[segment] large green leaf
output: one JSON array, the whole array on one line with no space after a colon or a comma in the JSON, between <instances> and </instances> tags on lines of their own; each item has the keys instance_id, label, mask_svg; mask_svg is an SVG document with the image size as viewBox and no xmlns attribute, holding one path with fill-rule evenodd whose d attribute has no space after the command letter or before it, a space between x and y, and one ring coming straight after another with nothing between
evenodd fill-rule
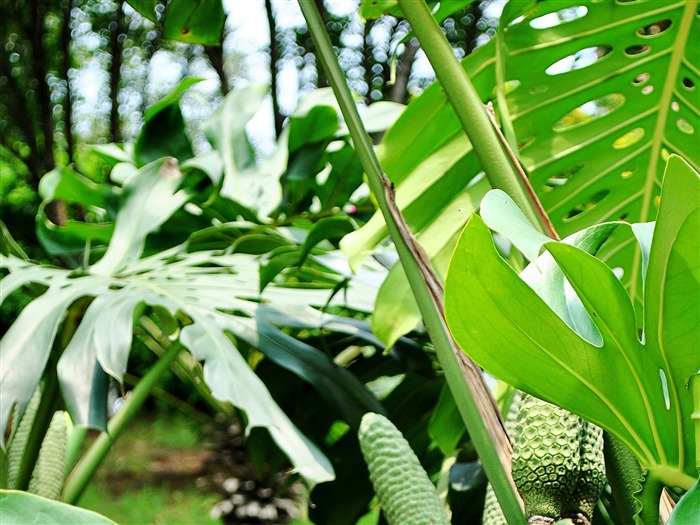
<instances>
[{"instance_id":1,"label":"large green leaf","mask_svg":"<svg viewBox=\"0 0 700 525\"><path fill-rule=\"evenodd\" d=\"M669 153L678 153L697 169L700 164L700 150L697 146L700 129L700 24L697 1L656 2L643 0L624 2L612 0L539 2L532 0L517 0L506 3L498 33L493 39L462 62L483 101L493 100L505 133L522 160L535 189L562 237L598 222L622 219L632 222L648 222L655 216L662 171ZM378 153L384 170L395 185L398 204L414 233L419 233L448 209L445 205L461 193L481 168L440 86L435 84L416 99L384 137ZM640 253L632 237L628 236L603 258L625 270L625 284L637 304L641 301ZM381 214L376 214L364 227L348 236L341 245L356 265L388 236ZM380 302L399 304L390 291L388 299L380 294ZM448 234L432 240L448 244Z\"/></svg>"},{"instance_id":2,"label":"large green leaf","mask_svg":"<svg viewBox=\"0 0 700 525\"><path fill-rule=\"evenodd\" d=\"M365 411L384 411L377 401L356 378L332 362L324 353L285 335L277 326L286 324L320 329L327 322L342 324L341 318L330 318L308 305L334 304L362 309L371 308L375 287L351 282L346 294L333 296L328 286L299 288L270 287L260 296L258 279L259 261L255 255L210 250L190 252L187 243L144 257L142 253L146 237L157 229L189 199L186 193L178 188L183 177L169 158L144 166L125 181L113 236L104 258L79 272L41 266L10 256L0 258L0 267L10 272L2 280L3 298L24 284L35 283L46 286L46 291L29 304L0 341L0 427L6 423L14 405L24 406L41 377L58 330L68 307L81 297L94 297L57 364L63 397L76 424L105 428L106 372L121 382L131 347L134 320L143 305L157 306L175 317L183 313L192 322L182 329L181 341L204 365L203 375L216 396L245 410L251 426L266 426L282 450L286 452L299 472L312 483L332 479L332 467L319 451L298 430L273 401L262 382L238 352L233 341L240 340L269 354L273 359L324 390L331 404L348 422L358 421ZM266 303L296 312L294 316L287 316Z\"/></svg>"},{"instance_id":3,"label":"large green leaf","mask_svg":"<svg viewBox=\"0 0 700 525\"><path fill-rule=\"evenodd\" d=\"M700 176L675 155L669 161L647 269L644 292L645 331L638 336L633 301L614 272L600 260L571 244L551 242L544 244L565 277L576 297L567 299L566 284L546 268L547 253L537 260L538 270L530 271L529 280L540 274L538 292L517 276L495 250L489 231L478 216L471 217L457 245L446 281L446 315L451 331L462 348L485 369L514 386L575 412L608 430L626 444L653 476L667 484L689 488L696 476L694 435L692 425L692 397L688 387L689 377L700 369L700 314L697 298L700 294L700 238ZM552 293L559 296L558 302L551 302ZM595 238L584 235L587 243ZM570 308L577 302L582 308Z\"/></svg>"},{"instance_id":4,"label":"large green leaf","mask_svg":"<svg viewBox=\"0 0 700 525\"><path fill-rule=\"evenodd\" d=\"M2 523L6 525L23 525L32 524L53 525L116 525L114 522L94 512L44 498L25 492L9 490L0 490L0 505L2 517Z\"/></svg>"}]
</instances>

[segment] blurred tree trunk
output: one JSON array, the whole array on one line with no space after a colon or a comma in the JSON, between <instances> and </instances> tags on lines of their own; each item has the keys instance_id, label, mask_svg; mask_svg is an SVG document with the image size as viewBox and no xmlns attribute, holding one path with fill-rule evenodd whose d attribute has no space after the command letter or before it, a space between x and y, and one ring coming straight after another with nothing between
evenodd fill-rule
<instances>
[{"instance_id":1,"label":"blurred tree trunk","mask_svg":"<svg viewBox=\"0 0 700 525\"><path fill-rule=\"evenodd\" d=\"M223 43L223 37L222 40L222 44L217 46L204 46L204 50L213 68L216 72L220 82L220 88L222 96L226 96L229 91L228 79L225 70L224 66Z\"/></svg>"},{"instance_id":2,"label":"blurred tree trunk","mask_svg":"<svg viewBox=\"0 0 700 525\"><path fill-rule=\"evenodd\" d=\"M44 171L51 171L55 166L55 162L53 149L54 145L54 132L53 107L47 80L48 72L48 67L44 45L46 29L44 24L46 16L46 4L41 0L32 0L30 8L30 25L29 32L31 48L31 66L34 72L33 77L36 81L36 101L42 132L42 143L38 144L37 153Z\"/></svg>"},{"instance_id":3,"label":"blurred tree trunk","mask_svg":"<svg viewBox=\"0 0 700 525\"><path fill-rule=\"evenodd\" d=\"M270 57L270 73L271 81L270 88L272 100L275 137L279 137L282 130L284 119L280 112L278 96L278 68L280 57L280 49L277 40L277 30L271 0L265 0L265 7L267 16L268 26L270 37L270 47L269 51Z\"/></svg>"},{"instance_id":4,"label":"blurred tree trunk","mask_svg":"<svg viewBox=\"0 0 700 525\"><path fill-rule=\"evenodd\" d=\"M110 71L110 98L111 102L110 119L110 134L112 142L121 142L121 127L119 111L119 93L121 73L124 32L124 23L123 0L118 0L116 9L115 18L109 23L110 39L109 47L111 56Z\"/></svg>"},{"instance_id":5,"label":"blurred tree trunk","mask_svg":"<svg viewBox=\"0 0 700 525\"><path fill-rule=\"evenodd\" d=\"M418 42L415 38L411 38L405 45L404 51L397 60L396 74L395 81L389 92L389 100L399 103L406 103L408 98L408 93L407 89L411 71L419 46Z\"/></svg>"},{"instance_id":6,"label":"blurred tree trunk","mask_svg":"<svg viewBox=\"0 0 700 525\"><path fill-rule=\"evenodd\" d=\"M73 5L73 0L64 0L61 7L62 15L61 38L61 43L63 55L61 74L66 83L65 96L63 103L64 124L65 126L64 133L66 144L67 163L73 163L74 142L72 118L72 92L69 72L72 64L71 53L71 20Z\"/></svg>"}]
</instances>

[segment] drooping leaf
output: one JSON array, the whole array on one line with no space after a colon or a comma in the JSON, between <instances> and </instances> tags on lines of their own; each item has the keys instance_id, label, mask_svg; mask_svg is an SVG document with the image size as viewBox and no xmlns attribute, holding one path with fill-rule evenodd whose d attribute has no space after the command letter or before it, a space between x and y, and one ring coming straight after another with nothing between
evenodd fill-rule
<instances>
[{"instance_id":1,"label":"drooping leaf","mask_svg":"<svg viewBox=\"0 0 700 525\"><path fill-rule=\"evenodd\" d=\"M196 78L187 78L180 83L177 88L149 108L144 117L144 124L137 138L134 149L134 156L138 165L142 166L158 159L169 156L175 157L180 162L186 161L194 155L191 144L186 132L184 119L179 104L181 98L185 91L204 79Z\"/></svg>"},{"instance_id":2,"label":"drooping leaf","mask_svg":"<svg viewBox=\"0 0 700 525\"><path fill-rule=\"evenodd\" d=\"M445 302L448 323L457 341L474 360L496 376L521 389L571 410L610 431L631 449L650 474L665 483L689 488L695 476L695 446L692 427L692 398L687 383L700 364L697 347L700 336L696 301L687 299L700 295L699 263L700 177L677 156L669 160L644 290L645 328L640 339L632 300L614 272L600 260L569 244L548 242L545 246L567 279L584 310L569 312L572 316L591 320L601 339L592 342L558 312L554 312L496 253L488 230L476 215L471 218L460 239L448 273Z\"/></svg>"},{"instance_id":3,"label":"drooping leaf","mask_svg":"<svg viewBox=\"0 0 700 525\"><path fill-rule=\"evenodd\" d=\"M24 525L35 523L45 525L116 525L114 522L94 512L37 496L26 492L10 490L0 490L0 506L2 510L2 518L3 524L12 525Z\"/></svg>"},{"instance_id":4,"label":"drooping leaf","mask_svg":"<svg viewBox=\"0 0 700 525\"><path fill-rule=\"evenodd\" d=\"M225 97L223 102L203 124L203 130L212 146L217 150L223 164L223 180L220 191L221 196L231 199L264 214L278 203L279 191L276 180L263 169L252 169L255 165L255 154L246 134L245 127L258 110L268 92L268 85L252 85L231 92Z\"/></svg>"}]
</instances>

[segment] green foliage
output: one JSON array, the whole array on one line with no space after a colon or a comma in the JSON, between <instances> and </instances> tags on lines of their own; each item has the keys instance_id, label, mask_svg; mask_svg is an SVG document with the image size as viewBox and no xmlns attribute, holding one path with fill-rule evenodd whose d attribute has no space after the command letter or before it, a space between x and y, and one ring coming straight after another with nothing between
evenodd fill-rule
<instances>
[{"instance_id":1,"label":"green foliage","mask_svg":"<svg viewBox=\"0 0 700 525\"><path fill-rule=\"evenodd\" d=\"M530 283L539 282L534 291L514 273L495 251L488 230L477 216L471 218L459 242L447 277L446 306L448 323L458 342L480 365L508 383L572 411L610 431L632 450L642 465L655 478L667 484L689 488L694 478L696 450L691 420L692 398L687 387L688 378L697 371L697 332L698 304L676 300L685 293L688 297L699 294L697 255L700 251L696 234L700 212L700 183L696 172L675 155L669 160L660 209L650 249L642 229L636 228L645 257L644 334L639 338L631 299L610 267L576 247L605 231L609 226L593 227L562 243L545 243L548 253L537 259L523 277ZM565 291L564 275L575 292L575 296Z\"/></svg>"},{"instance_id":2,"label":"green foliage","mask_svg":"<svg viewBox=\"0 0 700 525\"><path fill-rule=\"evenodd\" d=\"M653 220L665 161L670 153L679 153L698 170L700 162L696 145L700 127L698 99L692 95L700 81L693 65L700 47L697 11L694 2L671 2L658 9L649 9L650 2L599 2L584 6L574 2L545 2L509 1L500 20L499 32L492 41L467 57L462 64L483 101L492 101L513 150L517 152L537 193L560 234L565 236L599 222L621 219L636 223ZM427 253L439 269L454 246L454 230L462 230L471 209L458 201L478 203L480 190L471 183L482 169L440 85L435 84L409 106L397 123L388 130L378 150L381 166L395 185L398 205L419 241L430 239ZM419 321L416 305L406 296L407 282L401 275L378 296L376 316L402 318L400 326L379 333L386 343L407 331ZM355 266L385 239L387 231L380 213L375 215L363 228L345 238L341 246ZM640 255L636 245L627 238L602 258L625 270L625 284L636 304L641 299ZM575 114L581 118L575 126L566 124ZM549 67L568 56L559 69ZM646 46L646 52L634 54Z\"/></svg>"},{"instance_id":3,"label":"green foliage","mask_svg":"<svg viewBox=\"0 0 700 525\"><path fill-rule=\"evenodd\" d=\"M37 496L29 493L9 490L0 490L0 505L2 509L3 523L10 525L24 525L28 523L41 523L47 525L115 525L112 521L96 513Z\"/></svg>"}]
</instances>

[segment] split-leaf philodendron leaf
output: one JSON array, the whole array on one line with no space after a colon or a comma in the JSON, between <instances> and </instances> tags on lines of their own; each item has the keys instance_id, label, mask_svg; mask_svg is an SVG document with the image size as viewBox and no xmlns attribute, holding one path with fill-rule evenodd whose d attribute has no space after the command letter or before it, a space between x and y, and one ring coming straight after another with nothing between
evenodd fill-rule
<instances>
[{"instance_id":1,"label":"split-leaf philodendron leaf","mask_svg":"<svg viewBox=\"0 0 700 525\"><path fill-rule=\"evenodd\" d=\"M458 241L447 276L445 301L447 322L458 344L484 369L520 389L561 406L603 427L626 444L655 479L669 485L689 489L697 475L692 396L688 381L700 368L700 274L700 176L678 156L671 156L667 166L660 207L647 260L644 265L643 333L637 331L635 309L628 293L613 270L588 252L596 252L596 235L612 226L603 224L578 233L565 242L543 242L546 251L519 277L496 252L489 230L481 218L473 214ZM632 227L641 243L646 245L651 229ZM619 223L618 229L630 228L626 223Z\"/></svg>"},{"instance_id":2,"label":"split-leaf philodendron leaf","mask_svg":"<svg viewBox=\"0 0 700 525\"><path fill-rule=\"evenodd\" d=\"M534 187L560 235L565 236L596 223L622 219L633 223L654 221L663 170L669 154L678 153L696 169L700 169L700 19L697 0L668 1L566 0L551 2L512 0L505 5L496 37L467 57L462 63L483 101L493 101L506 136L518 153ZM436 83L410 104L396 124L388 130L377 151L383 168L396 187L397 203L419 240L462 200L480 190L469 186L482 169L441 87ZM381 339L389 342L412 328L418 320L415 302L407 298L408 283L399 267L393 272L402 274L378 296L376 316L410 319L395 327L379 321ZM348 236L341 245L355 266L388 236L382 216L378 213L362 228ZM640 252L630 237L613 252L601 253L603 259L626 270L624 283L637 307L641 299ZM442 249L454 242L452 229L435 230L429 236L431 246L425 250L440 270ZM461 229L471 210L467 208L454 218Z\"/></svg>"},{"instance_id":3,"label":"split-leaf philodendron leaf","mask_svg":"<svg viewBox=\"0 0 700 525\"><path fill-rule=\"evenodd\" d=\"M340 326L340 331L357 332L359 326L311 308L328 304L332 290L326 288L289 288L268 286L262 296L259 291L259 261L255 255L218 250L191 251L188 242L144 257L145 240L189 200L188 193L179 188L183 177L173 159L163 159L144 166L124 182L111 241L102 259L82 270L71 270L39 265L10 255L0 257L0 268L9 273L1 281L4 298L25 284L36 283L47 289L25 307L0 342L0 427L4 428L15 405L23 409L42 376L59 329L68 309L81 297L93 298L56 366L63 396L75 425L105 428L107 373L122 382L132 344L134 319L143 305L153 306L175 319L184 314L190 321L180 330L180 341L203 365L203 375L214 396L244 409L250 427L265 426L296 468L311 484L331 479L334 471L327 458L296 429L233 343L238 339L264 352L272 360L322 388L327 399L351 425L358 425L362 414L368 411L383 412L383 407L350 372L336 365L326 354L285 334L278 326L283 325L317 329L330 322ZM336 294L332 302L371 308L372 288L357 282L346 287L346 294Z\"/></svg>"}]
</instances>

